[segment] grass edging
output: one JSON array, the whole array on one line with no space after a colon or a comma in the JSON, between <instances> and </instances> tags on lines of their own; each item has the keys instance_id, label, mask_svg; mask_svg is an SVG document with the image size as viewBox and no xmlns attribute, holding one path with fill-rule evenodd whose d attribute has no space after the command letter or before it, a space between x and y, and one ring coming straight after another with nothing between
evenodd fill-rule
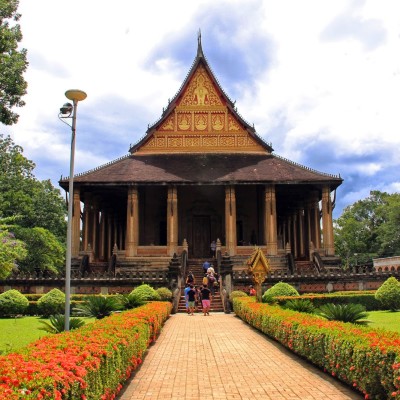
<instances>
[{"instance_id":1,"label":"grass edging","mask_svg":"<svg viewBox=\"0 0 400 400\"><path fill-rule=\"evenodd\" d=\"M172 306L170 302L152 302L133 310L118 313L76 330L42 338L17 352L0 357L0 398L15 399L63 399L101 400L114 399L124 383L141 363L145 350L156 338L170 314Z\"/></svg>"},{"instance_id":2,"label":"grass edging","mask_svg":"<svg viewBox=\"0 0 400 400\"><path fill-rule=\"evenodd\" d=\"M366 399L381 400L391 398L400 400L400 335L396 333L334 321L328 321L313 315L283 309L279 307L261 303L256 303L254 297L243 298L234 298L233 305L235 314L249 324L279 342L292 351L308 360L332 375L363 393Z\"/></svg>"}]
</instances>

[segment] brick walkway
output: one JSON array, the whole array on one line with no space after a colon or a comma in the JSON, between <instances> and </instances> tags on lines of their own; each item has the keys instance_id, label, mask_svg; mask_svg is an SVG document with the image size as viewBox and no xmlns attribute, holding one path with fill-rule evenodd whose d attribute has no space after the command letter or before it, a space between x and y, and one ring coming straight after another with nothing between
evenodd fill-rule
<instances>
[{"instance_id":1,"label":"brick walkway","mask_svg":"<svg viewBox=\"0 0 400 400\"><path fill-rule=\"evenodd\" d=\"M201 313L191 317L185 314L175 314L167 321L161 334L155 344L150 347L142 365L119 396L119 400L174 400L191 399L212 400L239 399L246 400L261 399L282 400L291 399L312 400L316 399L333 400L362 399L363 397L293 354L281 346L250 327L232 314L217 313L205 318Z\"/></svg>"}]
</instances>

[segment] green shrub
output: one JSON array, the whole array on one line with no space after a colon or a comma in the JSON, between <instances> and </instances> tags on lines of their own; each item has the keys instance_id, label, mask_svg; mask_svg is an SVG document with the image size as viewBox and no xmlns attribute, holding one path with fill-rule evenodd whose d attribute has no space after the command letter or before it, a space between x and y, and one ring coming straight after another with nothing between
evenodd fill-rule
<instances>
[{"instance_id":1,"label":"green shrub","mask_svg":"<svg viewBox=\"0 0 400 400\"><path fill-rule=\"evenodd\" d=\"M115 311L121 310L122 308L119 298L116 296L110 296L95 295L91 296L88 296L84 302L73 310L77 315L89 317L93 317L97 319L102 319L111 315Z\"/></svg>"},{"instance_id":2,"label":"green shrub","mask_svg":"<svg viewBox=\"0 0 400 400\"><path fill-rule=\"evenodd\" d=\"M134 293L142 295L145 300L148 301L158 301L160 300L160 296L154 288L147 284L142 284L133 290L131 293Z\"/></svg>"},{"instance_id":3,"label":"green shrub","mask_svg":"<svg viewBox=\"0 0 400 400\"><path fill-rule=\"evenodd\" d=\"M146 301L143 295L144 294L131 292L132 293L126 294L121 294L117 296L119 302L124 310L128 310L131 309L136 308L146 303Z\"/></svg>"},{"instance_id":4,"label":"green shrub","mask_svg":"<svg viewBox=\"0 0 400 400\"><path fill-rule=\"evenodd\" d=\"M65 331L65 316L61 314L57 314L49 317L49 322L41 320L39 321L43 326L37 329L55 334ZM69 331L73 330L85 325L85 321L80 318L69 318Z\"/></svg>"},{"instance_id":5,"label":"green shrub","mask_svg":"<svg viewBox=\"0 0 400 400\"><path fill-rule=\"evenodd\" d=\"M312 302L315 308L318 308L325 304L331 303L338 304L361 304L365 307L367 311L383 310L384 308L381 303L375 297L375 293L357 292L340 292L342 293L336 292L335 293L317 294L311 294L307 293L297 297L300 299L306 299ZM279 305L283 306L286 301L294 299L293 297L280 296L273 299Z\"/></svg>"},{"instance_id":6,"label":"green shrub","mask_svg":"<svg viewBox=\"0 0 400 400\"><path fill-rule=\"evenodd\" d=\"M12 289L0 294L0 316L12 316L25 313L23 312L29 307L29 302L25 296L16 290Z\"/></svg>"},{"instance_id":7,"label":"green shrub","mask_svg":"<svg viewBox=\"0 0 400 400\"><path fill-rule=\"evenodd\" d=\"M237 290L233 291L232 291L229 296L229 301L233 302L233 299L236 297L246 297L249 295L243 291Z\"/></svg>"},{"instance_id":8,"label":"green shrub","mask_svg":"<svg viewBox=\"0 0 400 400\"><path fill-rule=\"evenodd\" d=\"M394 277L390 277L379 287L375 294L375 298L382 303L385 308L390 310L395 311L400 309L400 284L398 280Z\"/></svg>"},{"instance_id":9,"label":"green shrub","mask_svg":"<svg viewBox=\"0 0 400 400\"><path fill-rule=\"evenodd\" d=\"M315 308L313 304L310 300L306 299L300 299L296 298L296 299L286 301L283 306L283 308L286 308L295 311L307 313L311 314L315 312Z\"/></svg>"},{"instance_id":10,"label":"green shrub","mask_svg":"<svg viewBox=\"0 0 400 400\"><path fill-rule=\"evenodd\" d=\"M262 301L266 303L270 303L274 302L274 298L278 296L299 296L299 294L297 290L292 286L291 285L284 282L279 282L273 286L264 293L262 297Z\"/></svg>"},{"instance_id":11,"label":"green shrub","mask_svg":"<svg viewBox=\"0 0 400 400\"><path fill-rule=\"evenodd\" d=\"M171 301L172 297L172 291L165 287L163 287L156 289L156 291L159 294L161 302L162 301Z\"/></svg>"},{"instance_id":12,"label":"green shrub","mask_svg":"<svg viewBox=\"0 0 400 400\"><path fill-rule=\"evenodd\" d=\"M65 294L60 290L55 288L50 291L44 295L38 300L37 304L37 308L40 315L47 317L51 315L64 313L65 307Z\"/></svg>"},{"instance_id":13,"label":"green shrub","mask_svg":"<svg viewBox=\"0 0 400 400\"><path fill-rule=\"evenodd\" d=\"M317 312L319 315L330 321L336 321L347 322L366 325L369 321L365 320L368 314L363 306L359 304L336 304L330 303L322 306L320 308Z\"/></svg>"}]
</instances>

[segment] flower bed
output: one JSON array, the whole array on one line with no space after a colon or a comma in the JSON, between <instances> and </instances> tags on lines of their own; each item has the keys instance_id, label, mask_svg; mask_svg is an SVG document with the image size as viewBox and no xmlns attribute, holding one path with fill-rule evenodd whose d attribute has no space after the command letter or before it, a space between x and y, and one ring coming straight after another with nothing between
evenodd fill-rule
<instances>
[{"instance_id":1,"label":"flower bed","mask_svg":"<svg viewBox=\"0 0 400 400\"><path fill-rule=\"evenodd\" d=\"M136 309L119 313L76 330L43 338L35 342L18 352L0 357L0 399L80 399L85 400L113 399L122 387L122 383L127 380L133 371L141 364L143 355L150 343L155 340L171 311L171 302L153 302Z\"/></svg>"},{"instance_id":2,"label":"flower bed","mask_svg":"<svg viewBox=\"0 0 400 400\"><path fill-rule=\"evenodd\" d=\"M234 299L234 310L237 315L249 324L281 343L294 352L307 359L327 372L363 393L366 399L381 400L391 398L400 400L400 335L396 333L359 326L352 324L325 320L319 317L289 310L284 310L279 307L255 302L254 298L242 298Z\"/></svg>"}]
</instances>

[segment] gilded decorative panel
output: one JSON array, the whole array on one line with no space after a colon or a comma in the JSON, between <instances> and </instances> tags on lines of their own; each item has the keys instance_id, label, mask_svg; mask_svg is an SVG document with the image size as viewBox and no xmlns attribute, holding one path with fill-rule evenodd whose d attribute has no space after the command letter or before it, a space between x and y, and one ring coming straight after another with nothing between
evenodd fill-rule
<instances>
[{"instance_id":1,"label":"gilded decorative panel","mask_svg":"<svg viewBox=\"0 0 400 400\"><path fill-rule=\"evenodd\" d=\"M185 131L191 130L191 122L192 124L191 117L191 113L178 113L177 116L177 120L178 130Z\"/></svg>"},{"instance_id":2,"label":"gilded decorative panel","mask_svg":"<svg viewBox=\"0 0 400 400\"><path fill-rule=\"evenodd\" d=\"M186 136L185 139L185 145L186 147L195 148L199 148L201 145L201 140L200 136Z\"/></svg>"},{"instance_id":3,"label":"gilded decorative panel","mask_svg":"<svg viewBox=\"0 0 400 400\"><path fill-rule=\"evenodd\" d=\"M247 136L243 135L239 135L241 136L237 136L237 144L239 147L243 147L248 145Z\"/></svg>"},{"instance_id":4,"label":"gilded decorative panel","mask_svg":"<svg viewBox=\"0 0 400 400\"><path fill-rule=\"evenodd\" d=\"M158 136L160 137L156 137L156 142L155 146L158 147L165 147L166 145L166 143L165 136Z\"/></svg>"},{"instance_id":5,"label":"gilded decorative panel","mask_svg":"<svg viewBox=\"0 0 400 400\"><path fill-rule=\"evenodd\" d=\"M208 74L203 66L200 66L195 73L187 88L179 105L184 106L209 106L222 105L220 98Z\"/></svg>"},{"instance_id":6,"label":"gilded decorative panel","mask_svg":"<svg viewBox=\"0 0 400 400\"><path fill-rule=\"evenodd\" d=\"M216 148L218 145L218 137L216 136L204 136L202 141L202 145L205 147L212 147Z\"/></svg>"},{"instance_id":7,"label":"gilded decorative panel","mask_svg":"<svg viewBox=\"0 0 400 400\"><path fill-rule=\"evenodd\" d=\"M154 137L152 138L146 143L146 147L155 147L156 145Z\"/></svg>"},{"instance_id":8,"label":"gilded decorative panel","mask_svg":"<svg viewBox=\"0 0 400 400\"><path fill-rule=\"evenodd\" d=\"M172 115L164 122L160 129L162 131L172 131L174 128L174 115Z\"/></svg>"},{"instance_id":9,"label":"gilded decorative panel","mask_svg":"<svg viewBox=\"0 0 400 400\"><path fill-rule=\"evenodd\" d=\"M225 114L221 113L214 113L216 114L211 114L211 125L213 130L216 131L221 131L224 129L225 121Z\"/></svg>"},{"instance_id":10,"label":"gilded decorative panel","mask_svg":"<svg viewBox=\"0 0 400 400\"><path fill-rule=\"evenodd\" d=\"M168 138L168 142L167 146L172 148L181 147L179 148L183 147L183 137L181 136L169 136Z\"/></svg>"},{"instance_id":11,"label":"gilded decorative panel","mask_svg":"<svg viewBox=\"0 0 400 400\"><path fill-rule=\"evenodd\" d=\"M222 135L224 136L220 136L220 145L223 146L231 147L235 146L235 137L231 135Z\"/></svg>"},{"instance_id":12,"label":"gilded decorative panel","mask_svg":"<svg viewBox=\"0 0 400 400\"><path fill-rule=\"evenodd\" d=\"M229 115L228 118L228 130L231 131L242 131L242 129L236 120L237 119L234 119L232 115Z\"/></svg>"},{"instance_id":13,"label":"gilded decorative panel","mask_svg":"<svg viewBox=\"0 0 400 400\"><path fill-rule=\"evenodd\" d=\"M194 126L196 131L205 131L208 127L208 113L195 113L194 116Z\"/></svg>"}]
</instances>

